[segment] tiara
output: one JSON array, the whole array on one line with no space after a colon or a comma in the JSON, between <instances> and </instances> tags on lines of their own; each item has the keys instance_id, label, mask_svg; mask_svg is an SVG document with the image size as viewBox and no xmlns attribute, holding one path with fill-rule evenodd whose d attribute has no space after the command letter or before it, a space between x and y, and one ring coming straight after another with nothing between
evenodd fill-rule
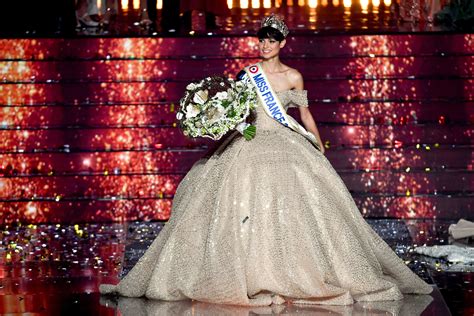
<instances>
[{"instance_id":1,"label":"tiara","mask_svg":"<svg viewBox=\"0 0 474 316\"><path fill-rule=\"evenodd\" d=\"M276 29L281 32L285 39L289 32L287 25L284 23L283 19L282 19L277 16L273 14L271 14L263 19L261 26L262 28L268 26Z\"/></svg>"}]
</instances>

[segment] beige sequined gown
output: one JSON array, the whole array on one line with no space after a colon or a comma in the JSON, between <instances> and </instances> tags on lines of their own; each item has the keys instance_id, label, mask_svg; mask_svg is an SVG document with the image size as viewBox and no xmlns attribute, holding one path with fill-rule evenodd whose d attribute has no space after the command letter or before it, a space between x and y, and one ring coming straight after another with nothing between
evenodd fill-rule
<instances>
[{"instance_id":1,"label":"beige sequined gown","mask_svg":"<svg viewBox=\"0 0 474 316\"><path fill-rule=\"evenodd\" d=\"M134 297L145 296L152 299L167 300L193 299L206 302L245 305L262 305L279 304L290 300L294 303L344 305L359 301L400 300L403 293L430 293L432 288L413 273L364 220L345 185L325 156L303 137L268 117L260 105L256 112L257 136L248 142L237 132L209 158L198 161L180 183L173 202L172 215L163 229L137 264L117 286L100 285L101 293L117 293L123 296ZM308 106L306 91L289 90L277 94L286 107L295 105Z\"/></svg>"}]
</instances>

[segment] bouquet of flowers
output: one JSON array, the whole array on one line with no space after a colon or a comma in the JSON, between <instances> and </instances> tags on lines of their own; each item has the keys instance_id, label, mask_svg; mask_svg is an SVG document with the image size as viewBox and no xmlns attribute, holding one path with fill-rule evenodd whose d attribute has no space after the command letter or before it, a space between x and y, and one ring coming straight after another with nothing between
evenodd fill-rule
<instances>
[{"instance_id":1,"label":"bouquet of flowers","mask_svg":"<svg viewBox=\"0 0 474 316\"><path fill-rule=\"evenodd\" d=\"M177 113L177 117L184 134L191 137L207 137L215 140L219 139L231 130L237 130L242 133L246 140L252 139L256 133L256 127L247 123L246 120L249 115L251 110L254 109L257 103L257 95L255 89L242 81L234 81L233 79L216 76L205 78L198 82L191 83L187 85L185 93L183 97L180 101L180 107Z\"/></svg>"}]
</instances>

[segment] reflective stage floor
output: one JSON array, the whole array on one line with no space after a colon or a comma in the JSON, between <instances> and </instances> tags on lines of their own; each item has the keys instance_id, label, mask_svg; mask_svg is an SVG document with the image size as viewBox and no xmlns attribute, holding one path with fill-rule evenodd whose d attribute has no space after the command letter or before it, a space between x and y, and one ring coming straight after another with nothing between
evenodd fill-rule
<instances>
[{"instance_id":1,"label":"reflective stage floor","mask_svg":"<svg viewBox=\"0 0 474 316\"><path fill-rule=\"evenodd\" d=\"M99 283L114 283L132 267L164 225L160 222L123 223L105 224L4 226L1 231L0 270L0 313L13 315L27 313L35 315L231 315L279 314L336 315L439 315L470 315L474 313L472 274L474 267L458 265L417 255L413 251L413 246L444 244L449 243L447 228L451 222L436 220L410 220L368 219L369 223L415 272L435 288L431 296L408 295L402 302L357 303L352 306L341 307L287 305L251 308L207 304L189 301L175 302L160 302L137 299L119 299L111 297L102 297L97 293Z\"/></svg>"}]
</instances>

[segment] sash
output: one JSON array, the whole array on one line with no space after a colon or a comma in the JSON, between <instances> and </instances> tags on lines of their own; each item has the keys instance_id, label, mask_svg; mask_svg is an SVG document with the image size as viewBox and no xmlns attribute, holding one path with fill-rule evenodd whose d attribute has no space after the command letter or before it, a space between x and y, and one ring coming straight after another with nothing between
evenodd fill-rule
<instances>
[{"instance_id":1,"label":"sash","mask_svg":"<svg viewBox=\"0 0 474 316\"><path fill-rule=\"evenodd\" d=\"M320 151L320 148L315 136L298 123L294 118L287 114L276 94L271 87L260 63L251 65L244 68L247 75L244 79L248 82L252 82L256 89L259 98L265 110L266 114L283 125L289 128L305 137Z\"/></svg>"}]
</instances>

